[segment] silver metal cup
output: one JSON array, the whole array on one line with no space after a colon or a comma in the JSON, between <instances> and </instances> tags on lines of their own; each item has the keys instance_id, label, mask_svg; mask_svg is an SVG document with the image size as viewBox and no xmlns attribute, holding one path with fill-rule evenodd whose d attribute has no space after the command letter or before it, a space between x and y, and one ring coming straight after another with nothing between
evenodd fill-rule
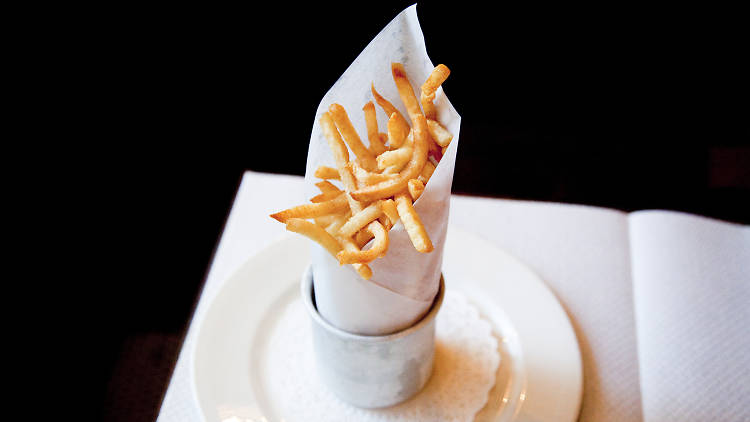
<instances>
[{"instance_id":1,"label":"silver metal cup","mask_svg":"<svg viewBox=\"0 0 750 422\"><path fill-rule=\"evenodd\" d=\"M445 287L442 275L438 292L431 307L425 316L410 327L392 334L380 336L371 336L352 334L339 329L326 322L317 311L314 301L313 280L310 266L302 277L301 290L303 300L312 320L312 334L318 374L324 384L342 400L356 406L366 408L377 408L391 406L407 400L422 389L430 377L433 368L435 320L443 300Z\"/></svg>"}]
</instances>

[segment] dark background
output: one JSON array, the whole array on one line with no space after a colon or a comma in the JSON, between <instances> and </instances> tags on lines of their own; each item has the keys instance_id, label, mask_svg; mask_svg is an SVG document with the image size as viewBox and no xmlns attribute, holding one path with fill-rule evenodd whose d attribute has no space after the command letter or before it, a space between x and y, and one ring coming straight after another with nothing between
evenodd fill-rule
<instances>
[{"instance_id":1,"label":"dark background","mask_svg":"<svg viewBox=\"0 0 750 422\"><path fill-rule=\"evenodd\" d=\"M71 29L68 64L77 75L75 90L86 103L85 112L97 159L71 171L92 187L85 221L92 229L97 262L114 274L105 282L91 282L93 316L86 327L96 350L88 363L94 375L97 414L104 420L154 420L243 170L303 175L311 125L320 99L364 47L408 2L370 2L365 5L317 3L313 6L265 5L265 9L227 8L217 5L161 7L125 5L99 12L99 18ZM745 224L750 223L750 141L748 104L747 27L738 11L627 5L552 9L535 5L525 11L501 5L489 10L478 4L425 2L417 8L430 57L453 71L443 88L462 117L461 140L453 187L455 193L596 205L627 210L654 208L681 210Z\"/></svg>"}]
</instances>

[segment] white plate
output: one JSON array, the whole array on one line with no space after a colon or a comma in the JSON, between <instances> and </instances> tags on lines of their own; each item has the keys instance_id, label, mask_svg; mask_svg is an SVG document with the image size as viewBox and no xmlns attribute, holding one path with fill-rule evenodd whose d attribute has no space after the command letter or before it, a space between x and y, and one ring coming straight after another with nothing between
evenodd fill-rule
<instances>
[{"instance_id":1,"label":"white plate","mask_svg":"<svg viewBox=\"0 0 750 422\"><path fill-rule=\"evenodd\" d=\"M500 344L501 362L487 406L477 415L476 421L576 421L582 396L582 365L576 337L564 310L540 278L526 266L489 243L472 234L450 227L445 248L443 269L447 288L462 292L494 326ZM290 398L270 396L263 380L266 344L276 324L277 314L269 310L299 299L299 281L309 259L309 241L297 235L276 243L250 259L222 286L201 323L194 345L191 368L193 392L206 422L224 422L277 421L283 419L283 402Z\"/></svg>"}]
</instances>

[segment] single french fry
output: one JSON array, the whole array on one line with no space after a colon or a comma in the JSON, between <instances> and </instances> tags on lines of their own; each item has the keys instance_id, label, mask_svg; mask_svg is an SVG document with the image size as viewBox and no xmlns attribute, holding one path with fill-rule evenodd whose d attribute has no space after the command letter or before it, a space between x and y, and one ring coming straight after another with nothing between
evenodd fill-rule
<instances>
[{"instance_id":1,"label":"single french fry","mask_svg":"<svg viewBox=\"0 0 750 422\"><path fill-rule=\"evenodd\" d=\"M303 219L297 218L291 218L286 221L286 229L303 235L318 243L335 257L342 249L342 245L330 234L326 230L315 224Z\"/></svg>"},{"instance_id":2,"label":"single french fry","mask_svg":"<svg viewBox=\"0 0 750 422\"><path fill-rule=\"evenodd\" d=\"M400 192L395 197L395 202L399 216L416 250L422 253L429 253L434 249L433 245L419 216L414 208L410 197L407 192Z\"/></svg>"},{"instance_id":3,"label":"single french fry","mask_svg":"<svg viewBox=\"0 0 750 422\"><path fill-rule=\"evenodd\" d=\"M331 191L327 192L324 192L311 198L310 202L314 203L318 203L328 201L337 197L343 193L340 191Z\"/></svg>"},{"instance_id":4,"label":"single french fry","mask_svg":"<svg viewBox=\"0 0 750 422\"><path fill-rule=\"evenodd\" d=\"M352 265L357 272L363 279L368 280L372 277L372 271L370 267L366 264L352 264Z\"/></svg>"},{"instance_id":5,"label":"single french fry","mask_svg":"<svg viewBox=\"0 0 750 422\"><path fill-rule=\"evenodd\" d=\"M378 168L384 170L389 167L403 168L406 163L410 160L413 152L413 148L407 147L403 147L393 150L384 152L377 157L377 164Z\"/></svg>"},{"instance_id":6,"label":"single french fry","mask_svg":"<svg viewBox=\"0 0 750 422\"><path fill-rule=\"evenodd\" d=\"M366 250L354 251L343 249L337 255L340 264L354 263L365 264L370 262L377 258L386 252L389 241L387 232L381 224L377 221L373 221L367 226L367 230L374 236L374 241L370 248Z\"/></svg>"},{"instance_id":7,"label":"single french fry","mask_svg":"<svg viewBox=\"0 0 750 422\"><path fill-rule=\"evenodd\" d=\"M428 141L429 149L428 156L431 156L435 154L439 151L441 147L438 145L429 131L429 124L428 127Z\"/></svg>"},{"instance_id":8,"label":"single french fry","mask_svg":"<svg viewBox=\"0 0 750 422\"><path fill-rule=\"evenodd\" d=\"M427 160L429 145L427 141L428 130L426 121L404 69L400 63L392 63L392 74L400 95L409 113L413 126L414 146L411 159L406 166L394 179L369 186L363 187L351 193L352 198L359 201L373 201L390 197L406 189L408 180L418 177Z\"/></svg>"},{"instance_id":9,"label":"single french fry","mask_svg":"<svg viewBox=\"0 0 750 422\"><path fill-rule=\"evenodd\" d=\"M420 101L424 110L424 113L428 119L437 120L437 113L433 102L435 97L435 93L439 86L446 80L450 73L448 67L442 64L435 67L430 75L422 86L421 89Z\"/></svg>"},{"instance_id":10,"label":"single french fry","mask_svg":"<svg viewBox=\"0 0 750 422\"><path fill-rule=\"evenodd\" d=\"M357 188L356 181L352 173L347 167L349 160L349 155L346 146L337 129L332 117L328 112L324 112L319 120L323 133L332 152L342 184L347 192L345 193L350 208L353 213L359 212L362 208L361 204L349 194Z\"/></svg>"},{"instance_id":11,"label":"single french fry","mask_svg":"<svg viewBox=\"0 0 750 422\"><path fill-rule=\"evenodd\" d=\"M367 264L355 263L352 265L355 270L363 279L368 280L372 277L372 270ZM357 252L361 250L352 240L345 238L341 238L340 241L342 245L344 250L352 252Z\"/></svg>"},{"instance_id":12,"label":"single french fry","mask_svg":"<svg viewBox=\"0 0 750 422\"><path fill-rule=\"evenodd\" d=\"M426 186L418 179L411 179L408 183L408 190L414 202L421 196Z\"/></svg>"},{"instance_id":13,"label":"single french fry","mask_svg":"<svg viewBox=\"0 0 750 422\"><path fill-rule=\"evenodd\" d=\"M365 147L353 126L343 106L335 103L330 105L329 112L338 130L346 143L358 158L361 166L368 170L375 170L376 166L374 154L370 150Z\"/></svg>"},{"instance_id":14,"label":"single french fry","mask_svg":"<svg viewBox=\"0 0 750 422\"><path fill-rule=\"evenodd\" d=\"M399 92L400 97L406 108L410 118L413 122L416 116L424 116L416 97L412 86L406 74L404 66L399 63L392 63L391 66L393 78Z\"/></svg>"},{"instance_id":15,"label":"single french fry","mask_svg":"<svg viewBox=\"0 0 750 422\"><path fill-rule=\"evenodd\" d=\"M365 104L363 108L365 119L368 138L370 144L369 149L374 156L376 156L387 150L378 130L376 112L374 104L370 101Z\"/></svg>"},{"instance_id":16,"label":"single french fry","mask_svg":"<svg viewBox=\"0 0 750 422\"><path fill-rule=\"evenodd\" d=\"M324 202L309 204L305 204L290 208L271 215L270 216L280 222L284 223L291 218L300 218L305 219L314 218L346 211L350 207L344 192L335 198Z\"/></svg>"},{"instance_id":17,"label":"single french fry","mask_svg":"<svg viewBox=\"0 0 750 422\"><path fill-rule=\"evenodd\" d=\"M376 90L373 83L371 85L371 91L373 96L378 104L384 111L387 116L391 116L394 112L399 116L405 121L404 116L399 112L397 108L393 106L390 102L380 95Z\"/></svg>"},{"instance_id":18,"label":"single french fry","mask_svg":"<svg viewBox=\"0 0 750 422\"><path fill-rule=\"evenodd\" d=\"M336 186L330 182L326 180L316 183L315 186L319 188L322 193L333 192L341 192L341 190ZM332 169L331 170L336 172L336 176L338 177L338 171L335 169L330 168Z\"/></svg>"},{"instance_id":19,"label":"single french fry","mask_svg":"<svg viewBox=\"0 0 750 422\"><path fill-rule=\"evenodd\" d=\"M431 135L433 140L441 147L447 147L453 138L452 134L435 120L427 119L428 130Z\"/></svg>"},{"instance_id":20,"label":"single french fry","mask_svg":"<svg viewBox=\"0 0 750 422\"><path fill-rule=\"evenodd\" d=\"M435 67L427 79L421 87L421 91L428 97L432 97L440 86L447 78L450 74L450 70L445 64L440 64Z\"/></svg>"},{"instance_id":21,"label":"single french fry","mask_svg":"<svg viewBox=\"0 0 750 422\"><path fill-rule=\"evenodd\" d=\"M345 224L339 230L338 235L344 237L350 237L355 235L360 230L379 217L383 213L381 205L381 201L377 201L358 212L353 214Z\"/></svg>"},{"instance_id":22,"label":"single french fry","mask_svg":"<svg viewBox=\"0 0 750 422\"><path fill-rule=\"evenodd\" d=\"M392 199L388 199L381 202L381 207L385 215L389 220L391 226L395 225L399 220L399 216L396 207L395 203Z\"/></svg>"},{"instance_id":23,"label":"single french fry","mask_svg":"<svg viewBox=\"0 0 750 422\"><path fill-rule=\"evenodd\" d=\"M391 148L397 148L402 146L407 136L410 132L411 128L397 113L393 113L390 118L387 124L388 138L388 143Z\"/></svg>"},{"instance_id":24,"label":"single french fry","mask_svg":"<svg viewBox=\"0 0 750 422\"><path fill-rule=\"evenodd\" d=\"M426 162L418 178L423 184L427 184L436 167L431 161L427 161L429 162Z\"/></svg>"},{"instance_id":25,"label":"single french fry","mask_svg":"<svg viewBox=\"0 0 750 422\"><path fill-rule=\"evenodd\" d=\"M316 170L314 174L315 178L326 179L333 179L337 180L341 178L340 177L337 169L331 167L325 166L319 166Z\"/></svg>"}]
</instances>

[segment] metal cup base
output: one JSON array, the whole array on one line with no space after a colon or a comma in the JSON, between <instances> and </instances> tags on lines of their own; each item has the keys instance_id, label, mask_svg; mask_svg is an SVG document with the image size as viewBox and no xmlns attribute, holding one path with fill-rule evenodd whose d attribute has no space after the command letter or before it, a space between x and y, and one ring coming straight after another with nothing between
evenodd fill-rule
<instances>
[{"instance_id":1,"label":"metal cup base","mask_svg":"<svg viewBox=\"0 0 750 422\"><path fill-rule=\"evenodd\" d=\"M410 398L422 389L430 377L433 365L434 349L435 320L442 303L445 289L444 280L441 274L439 289L430 309L420 320L410 327L392 334L380 336L357 335L336 328L323 319L318 312L314 302L312 269L309 265L302 278L301 285L302 298L311 317L313 344L318 374L322 381L334 394L347 403L364 408L377 408L395 405Z\"/></svg>"}]
</instances>

